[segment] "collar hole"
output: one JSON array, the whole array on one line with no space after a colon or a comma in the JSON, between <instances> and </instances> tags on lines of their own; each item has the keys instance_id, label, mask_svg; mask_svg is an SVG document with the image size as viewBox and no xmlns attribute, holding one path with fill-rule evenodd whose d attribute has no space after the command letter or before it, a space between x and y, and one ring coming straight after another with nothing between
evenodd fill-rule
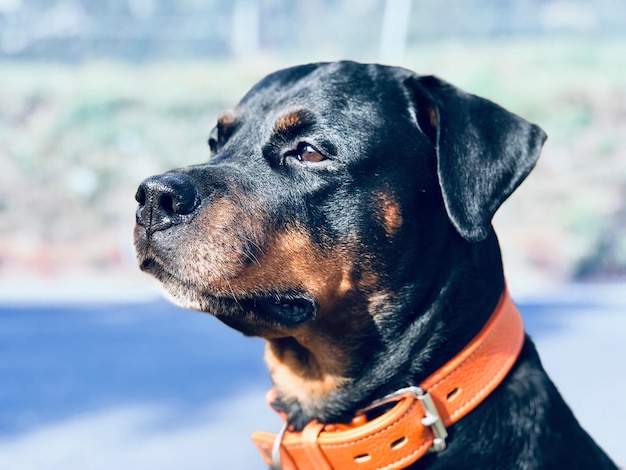
<instances>
[{"instance_id":1,"label":"collar hole","mask_svg":"<svg viewBox=\"0 0 626 470\"><path fill-rule=\"evenodd\" d=\"M354 457L354 461L357 463L364 463L369 462L372 458L370 454L361 454Z\"/></svg>"},{"instance_id":2,"label":"collar hole","mask_svg":"<svg viewBox=\"0 0 626 470\"><path fill-rule=\"evenodd\" d=\"M447 400L450 402L456 399L460 395L461 389L457 388L455 388L449 392L446 396Z\"/></svg>"},{"instance_id":3,"label":"collar hole","mask_svg":"<svg viewBox=\"0 0 626 470\"><path fill-rule=\"evenodd\" d=\"M394 441L391 445L391 449L393 450L397 450L399 449L408 443L408 438L405 436L404 436Z\"/></svg>"}]
</instances>

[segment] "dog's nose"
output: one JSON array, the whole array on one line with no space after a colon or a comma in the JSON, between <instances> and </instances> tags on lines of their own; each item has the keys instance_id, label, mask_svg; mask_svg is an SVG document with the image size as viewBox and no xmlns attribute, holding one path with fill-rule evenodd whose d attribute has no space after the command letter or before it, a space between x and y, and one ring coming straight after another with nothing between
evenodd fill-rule
<instances>
[{"instance_id":1,"label":"dog's nose","mask_svg":"<svg viewBox=\"0 0 626 470\"><path fill-rule=\"evenodd\" d=\"M167 229L172 226L188 220L198 206L200 202L195 185L187 176L179 174L163 174L150 177L143 181L138 188L135 198L139 204L136 213L137 224L145 227L148 234Z\"/></svg>"}]
</instances>

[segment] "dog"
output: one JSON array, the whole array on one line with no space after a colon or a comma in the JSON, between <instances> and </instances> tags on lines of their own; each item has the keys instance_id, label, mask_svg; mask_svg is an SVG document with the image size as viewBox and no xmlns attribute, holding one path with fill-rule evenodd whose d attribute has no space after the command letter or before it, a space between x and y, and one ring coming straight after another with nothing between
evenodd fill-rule
<instances>
[{"instance_id":1,"label":"dog","mask_svg":"<svg viewBox=\"0 0 626 470\"><path fill-rule=\"evenodd\" d=\"M271 405L284 417L285 426L269 448L262 435L256 439L266 461L275 468L566 469L616 469L615 465L580 426L543 369L532 341L517 323L493 345L482 344L491 320L502 309L518 314L508 299L499 246L491 222L494 213L533 169L547 135L540 128L489 101L464 92L434 76L421 76L402 68L346 61L295 66L271 74L252 87L235 108L223 114L209 136L209 161L148 178L139 186L134 240L140 268L159 280L173 301L185 308L206 312L244 334L266 339L265 357L274 386L270 394ZM489 389L456 419L444 409L455 395L475 386L462 381L443 396L422 386L441 370L472 367L477 390ZM402 416L407 432L380 451L376 438L397 428L396 424L380 424L391 413ZM359 434L361 423L379 428L360 441L363 449L344 459L343 448L351 448L350 436ZM498 378L480 377L491 368L475 361L478 356L487 361L505 359ZM425 451L404 451L423 438ZM342 436L342 445L332 445L333 436ZM475 344L472 354L462 351Z\"/></svg>"}]
</instances>

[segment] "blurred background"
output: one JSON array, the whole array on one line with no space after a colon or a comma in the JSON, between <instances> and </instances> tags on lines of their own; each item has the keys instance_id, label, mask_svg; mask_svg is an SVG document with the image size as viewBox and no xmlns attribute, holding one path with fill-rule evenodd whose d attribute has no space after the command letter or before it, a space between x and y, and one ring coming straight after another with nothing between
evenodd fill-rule
<instances>
[{"instance_id":1,"label":"blurred background","mask_svg":"<svg viewBox=\"0 0 626 470\"><path fill-rule=\"evenodd\" d=\"M435 74L472 93L487 97L544 128L549 136L538 167L498 213L494 222L502 243L508 280L548 369L586 428L624 465L626 456L615 424L626 419L626 407L611 407L626 390L623 334L626 324L626 122L626 3L620 0L239 0L232 1L166 0L0 0L0 469L79 468L225 468L263 468L247 435L258 427L276 428L277 420L264 406L263 393L270 386L261 357L263 342L242 338L210 317L178 310L160 299L156 285L136 269L132 244L136 187L146 176L208 159L207 137L219 113L234 105L253 84L272 70L299 63L345 59L401 65L423 74Z\"/></svg>"}]
</instances>

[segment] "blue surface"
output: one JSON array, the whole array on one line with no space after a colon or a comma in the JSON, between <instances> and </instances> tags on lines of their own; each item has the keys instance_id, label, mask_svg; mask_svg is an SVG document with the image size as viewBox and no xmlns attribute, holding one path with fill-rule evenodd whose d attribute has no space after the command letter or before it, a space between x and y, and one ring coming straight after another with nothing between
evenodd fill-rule
<instances>
[{"instance_id":1,"label":"blue surface","mask_svg":"<svg viewBox=\"0 0 626 470\"><path fill-rule=\"evenodd\" d=\"M145 304L76 305L0 307L0 399L0 433L7 434L26 431L31 427L86 411L132 402L157 402L190 409L227 397L235 390L257 385L269 387L267 372L262 360L262 340L246 338L207 315L182 310L163 300ZM558 314L591 306L537 303L521 305L527 329L535 339L557 332L563 325Z\"/></svg>"},{"instance_id":2,"label":"blue surface","mask_svg":"<svg viewBox=\"0 0 626 470\"><path fill-rule=\"evenodd\" d=\"M263 340L244 337L208 315L184 311L163 300L148 303L68 304L0 305L0 470L26 469L157 469L264 468L247 436L255 429L277 430L277 417L264 406L263 392L271 386L263 360ZM583 425L620 464L626 462L626 450L622 444L621 424L626 418L626 409L614 408L626 390L626 371L623 364L626 348L623 337L626 326L626 286L606 288L572 286L553 296L518 302L528 331L536 342L546 368Z\"/></svg>"},{"instance_id":3,"label":"blue surface","mask_svg":"<svg viewBox=\"0 0 626 470\"><path fill-rule=\"evenodd\" d=\"M268 374L262 359L263 343L260 339L245 338L208 315L181 310L164 301L145 304L76 305L0 307L0 434L15 433L75 414L130 402L157 402L191 410L204 404L228 396L234 391L255 383L269 388Z\"/></svg>"}]
</instances>

